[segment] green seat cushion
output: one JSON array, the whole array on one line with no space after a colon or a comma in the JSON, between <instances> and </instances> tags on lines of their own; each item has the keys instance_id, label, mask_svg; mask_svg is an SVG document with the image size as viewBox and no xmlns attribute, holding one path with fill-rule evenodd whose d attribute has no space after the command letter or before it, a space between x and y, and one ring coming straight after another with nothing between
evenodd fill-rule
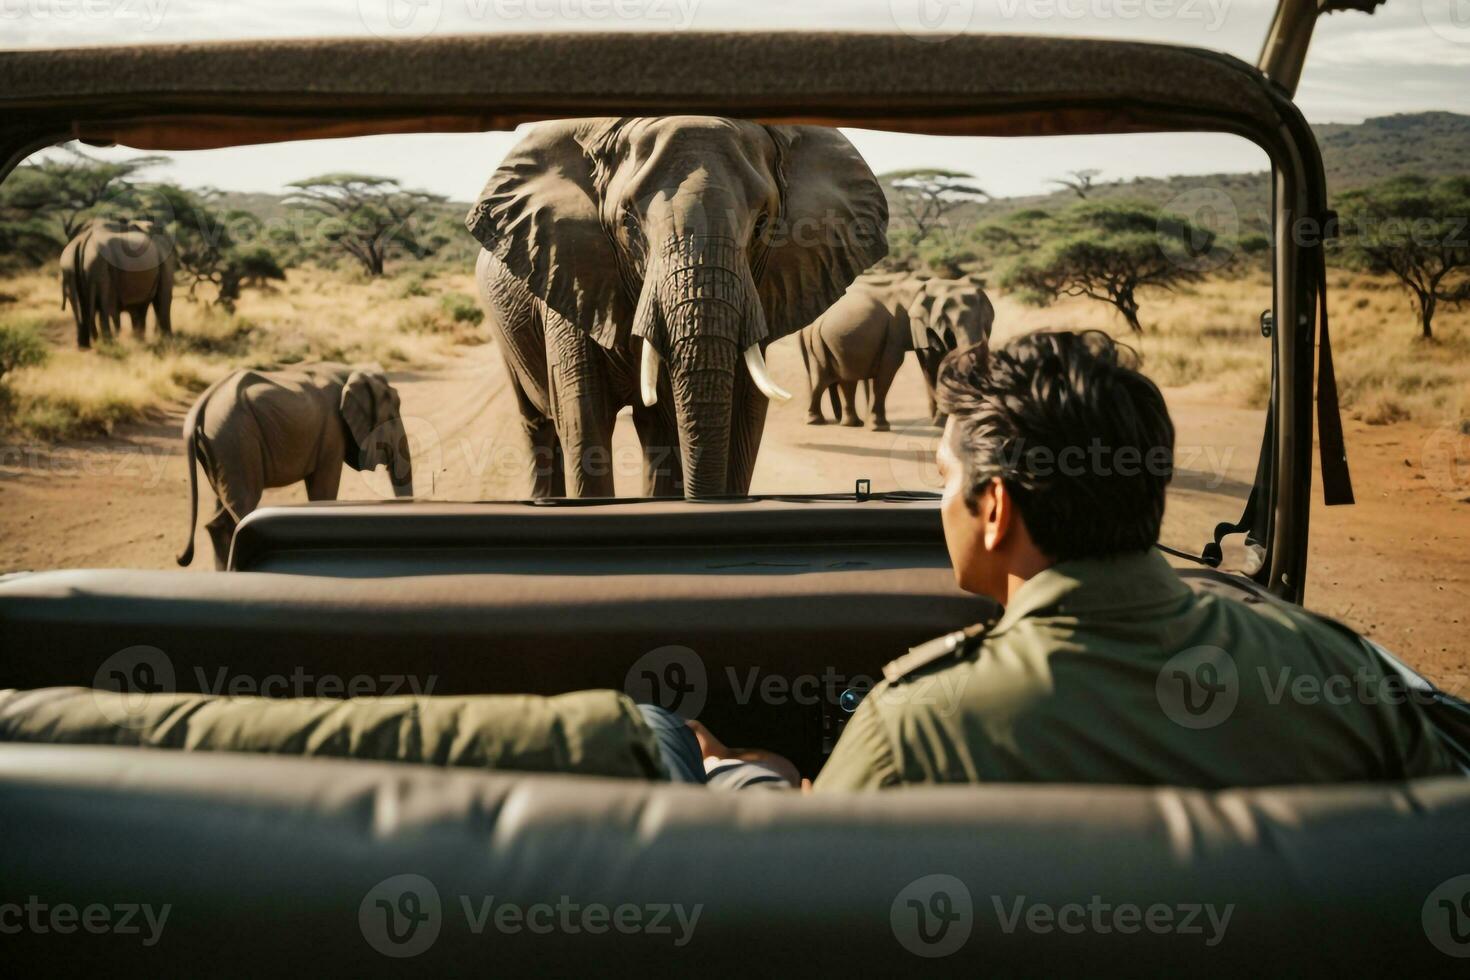
<instances>
[{"instance_id":1,"label":"green seat cushion","mask_svg":"<svg viewBox=\"0 0 1470 980\"><path fill-rule=\"evenodd\" d=\"M284 699L168 693L125 694L75 687L0 692L0 741L150 747L191 751L248 752L390 761L493 770L533 771L645 779L661 779L662 769L653 736L629 697L609 689L553 696L371 697L344 699Z\"/></svg>"}]
</instances>

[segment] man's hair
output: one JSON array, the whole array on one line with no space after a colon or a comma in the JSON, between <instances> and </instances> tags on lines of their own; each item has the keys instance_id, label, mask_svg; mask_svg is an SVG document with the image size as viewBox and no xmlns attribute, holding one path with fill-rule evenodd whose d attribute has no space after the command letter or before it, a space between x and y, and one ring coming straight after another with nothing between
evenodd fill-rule
<instances>
[{"instance_id":1,"label":"man's hair","mask_svg":"<svg viewBox=\"0 0 1470 980\"><path fill-rule=\"evenodd\" d=\"M1021 336L992 351L984 344L950 353L940 367L938 389L939 406L955 420L952 450L964 467L965 499L972 510L991 479L998 477L1015 500L1027 530L1038 548L1054 561L1100 557L1149 549L1158 540L1173 463L1174 430L1160 390L1137 370L1137 353L1098 331L1040 332Z\"/></svg>"}]
</instances>

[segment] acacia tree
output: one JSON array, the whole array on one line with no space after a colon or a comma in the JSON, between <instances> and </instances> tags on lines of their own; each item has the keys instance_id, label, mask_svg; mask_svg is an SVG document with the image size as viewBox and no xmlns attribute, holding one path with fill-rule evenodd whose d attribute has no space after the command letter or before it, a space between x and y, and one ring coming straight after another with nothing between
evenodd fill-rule
<instances>
[{"instance_id":1,"label":"acacia tree","mask_svg":"<svg viewBox=\"0 0 1470 980\"><path fill-rule=\"evenodd\" d=\"M1103 172L1098 169L1082 169L1068 172L1066 177L1054 179L1049 182L1071 190L1077 194L1079 198L1086 199L1088 193L1092 188L1095 180Z\"/></svg>"},{"instance_id":2,"label":"acacia tree","mask_svg":"<svg viewBox=\"0 0 1470 980\"><path fill-rule=\"evenodd\" d=\"M1413 294L1419 312L1422 340L1433 340L1433 319L1440 304L1456 305L1470 301L1470 177L1452 177L1433 182L1420 176L1401 176L1368 188L1344 193L1338 201L1341 218L1340 234L1333 246L1354 266L1372 273L1392 275Z\"/></svg>"},{"instance_id":3,"label":"acacia tree","mask_svg":"<svg viewBox=\"0 0 1470 980\"><path fill-rule=\"evenodd\" d=\"M56 255L60 245L51 229L28 207L17 205L5 185L0 185L0 271L7 271L13 267L33 267Z\"/></svg>"},{"instance_id":4,"label":"acacia tree","mask_svg":"<svg viewBox=\"0 0 1470 980\"><path fill-rule=\"evenodd\" d=\"M888 194L891 210L910 226L910 244L916 248L944 226L946 215L965 204L990 198L985 191L972 183L974 176L966 172L929 168L889 171L878 178Z\"/></svg>"},{"instance_id":5,"label":"acacia tree","mask_svg":"<svg viewBox=\"0 0 1470 980\"><path fill-rule=\"evenodd\" d=\"M1215 233L1149 204L1139 202L1081 203L1053 217L1041 218L1033 210L981 233L977 238L990 242L996 253L1010 256L1000 280L1002 287L1017 291L1024 300L1045 307L1061 296L1082 296L1112 305L1135 333L1142 333L1137 292L1144 287L1169 288L1202 279L1209 263L1199 260L1222 245Z\"/></svg>"},{"instance_id":6,"label":"acacia tree","mask_svg":"<svg viewBox=\"0 0 1470 980\"><path fill-rule=\"evenodd\" d=\"M444 201L445 197L422 191L403 189L399 181L390 178L352 173L333 173L290 184L298 190L285 200L318 215L322 218L315 231L321 238L350 255L371 278L382 276L388 255L401 251L420 258L433 253L438 246L438 238L418 235L414 219L426 206Z\"/></svg>"},{"instance_id":7,"label":"acacia tree","mask_svg":"<svg viewBox=\"0 0 1470 980\"><path fill-rule=\"evenodd\" d=\"M281 260L273 249L259 242L261 227L258 217L240 210L219 210L213 206L218 192L209 188L195 192L171 185L157 185L146 190L158 217L166 217L172 237L180 276L187 281L189 297L194 298L199 285L209 283L216 287L216 303L231 312L243 289L249 286L259 287L272 280L283 281L286 276Z\"/></svg>"},{"instance_id":8,"label":"acacia tree","mask_svg":"<svg viewBox=\"0 0 1470 980\"><path fill-rule=\"evenodd\" d=\"M107 212L131 212L137 203L136 191L130 179L142 170L169 162L165 156L144 156L118 161L102 161L70 147L64 156L49 158L19 167L6 183L12 185L7 193L9 207L30 212L59 231L62 243L69 242L89 219Z\"/></svg>"}]
</instances>

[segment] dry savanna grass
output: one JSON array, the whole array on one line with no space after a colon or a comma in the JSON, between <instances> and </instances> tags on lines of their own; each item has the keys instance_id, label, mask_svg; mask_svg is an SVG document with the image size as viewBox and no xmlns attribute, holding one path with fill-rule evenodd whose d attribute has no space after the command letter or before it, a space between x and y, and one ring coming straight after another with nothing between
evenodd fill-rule
<instances>
[{"instance_id":1,"label":"dry savanna grass","mask_svg":"<svg viewBox=\"0 0 1470 980\"><path fill-rule=\"evenodd\" d=\"M131 336L89 352L76 352L70 314L61 310L55 267L0 282L0 321L35 330L44 337L51 356L42 366L17 370L3 382L10 391L1 406L11 428L44 440L107 434L117 424L173 408L235 367L273 368L313 360L380 363L387 368L435 365L452 356L457 346L484 341L471 273L402 265L388 277L370 281L350 269L291 269L288 281L265 290L246 289L234 315L178 291L173 340L139 343ZM1108 305L1084 298L1067 298L1048 308L1029 307L1010 296L995 294L997 339L1040 328L1102 329L1138 349L1146 372L1164 387L1196 389L1228 405L1263 408L1268 392L1269 350L1257 324L1270 302L1269 281L1259 277L1213 279L1176 291L1151 290L1140 297L1145 334L1134 337ZM1347 413L1375 425L1410 420L1433 425L1470 416L1470 308L1440 310L1433 344L1418 340L1418 321L1408 295L1388 280L1334 273L1331 293L1335 356Z\"/></svg>"},{"instance_id":2,"label":"dry savanna grass","mask_svg":"<svg viewBox=\"0 0 1470 980\"><path fill-rule=\"evenodd\" d=\"M1108 305L1084 298L1067 298L1045 309L1024 305L1013 297L995 294L997 339L1041 328L1101 329L1138 350L1144 371L1163 387L1195 387L1229 405L1263 408L1269 394L1269 351L1259 329L1259 314L1270 306L1270 281L1262 277L1216 278L1177 291L1150 290L1140 297L1144 334L1136 337ZM1435 320L1435 341L1421 341L1418 317L1409 295L1389 279L1332 273L1329 295L1334 360L1345 413L1373 425L1411 420L1432 426L1470 417L1470 304L1459 309L1441 308Z\"/></svg>"},{"instance_id":3,"label":"dry savanna grass","mask_svg":"<svg viewBox=\"0 0 1470 980\"><path fill-rule=\"evenodd\" d=\"M139 343L124 320L127 336L85 352L77 350L71 313L60 309L58 274L54 267L1 282L0 322L39 333L50 351L45 363L8 375L0 425L41 440L106 435L119 423L142 419L178 405L232 369L243 367L270 369L308 361L376 362L387 368L436 364L460 345L484 340L470 272L447 274L409 268L395 276L371 281L350 271L310 267L291 270L287 281L266 289L246 289L233 315L210 303L204 288L195 300L179 289L174 296L172 339L158 339L151 323L146 341Z\"/></svg>"}]
</instances>

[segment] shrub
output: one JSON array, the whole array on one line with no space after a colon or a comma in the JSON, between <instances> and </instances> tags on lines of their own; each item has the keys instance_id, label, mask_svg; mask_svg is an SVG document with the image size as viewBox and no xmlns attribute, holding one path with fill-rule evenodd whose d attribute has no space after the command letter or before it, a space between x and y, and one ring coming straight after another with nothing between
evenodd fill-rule
<instances>
[{"instance_id":1,"label":"shrub","mask_svg":"<svg viewBox=\"0 0 1470 980\"><path fill-rule=\"evenodd\" d=\"M406 282L399 291L399 297L405 299L423 297L429 295L428 289L426 288L425 279L421 277L414 277Z\"/></svg>"},{"instance_id":2,"label":"shrub","mask_svg":"<svg viewBox=\"0 0 1470 980\"><path fill-rule=\"evenodd\" d=\"M0 384L3 384L5 375L25 367L37 366L45 361L48 351L34 325L28 323L0 322Z\"/></svg>"},{"instance_id":3,"label":"shrub","mask_svg":"<svg viewBox=\"0 0 1470 980\"><path fill-rule=\"evenodd\" d=\"M454 328L453 324L437 311L433 310L421 310L403 314L397 321L397 329L401 332L433 335L452 332Z\"/></svg>"},{"instance_id":4,"label":"shrub","mask_svg":"<svg viewBox=\"0 0 1470 980\"><path fill-rule=\"evenodd\" d=\"M441 297L440 303L441 307L455 323L466 323L477 326L483 322L484 313L474 298L462 293L449 293Z\"/></svg>"}]
</instances>

